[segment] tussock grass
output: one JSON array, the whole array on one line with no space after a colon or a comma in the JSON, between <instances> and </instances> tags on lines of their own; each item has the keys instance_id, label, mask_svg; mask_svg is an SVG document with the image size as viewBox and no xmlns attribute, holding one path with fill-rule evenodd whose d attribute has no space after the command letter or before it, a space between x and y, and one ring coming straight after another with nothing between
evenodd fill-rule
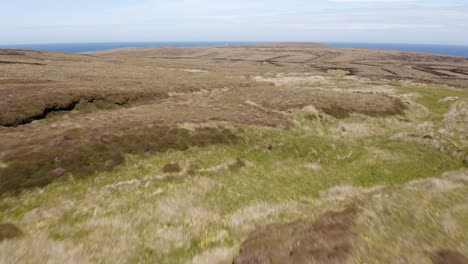
<instances>
[{"instance_id":1,"label":"tussock grass","mask_svg":"<svg viewBox=\"0 0 468 264\"><path fill-rule=\"evenodd\" d=\"M288 129L212 122L208 124L182 124L157 139L139 133L121 139L117 145L127 148L120 161L112 166L113 170L88 173L86 177L72 177L67 181L55 181L45 187L30 189L15 195L4 193L0 200L0 223L13 223L23 230L24 236L0 243L0 262L101 263L231 263L243 242L253 232L271 224L291 223L299 219L305 222L320 222L320 217L353 206L359 209L350 232L353 242L349 249L350 259L357 263L371 263L376 261L410 263L430 263L432 257L445 248L467 255L467 215L467 164L463 163L464 147L458 156L451 151L463 144L464 132L442 133L440 129L455 125L463 116L465 97L454 90L433 93L421 87L403 87L398 84L391 87L401 93L396 95L408 103L407 111L402 115L374 117L360 114L350 114L347 118L338 119L312 106L281 113L295 125ZM451 116L430 104L449 96L457 96L456 100L447 100L447 109L456 108ZM147 142L153 142L159 151L147 152ZM94 163L100 156L91 156L83 164ZM164 167L176 162L179 167L177 171ZM435 97L429 102L417 100L425 96ZM421 112L420 105L425 107L429 116ZM409 92L420 96L406 97ZM364 89L373 86L363 82ZM444 118L427 118L432 115Z\"/></svg>"},{"instance_id":2,"label":"tussock grass","mask_svg":"<svg viewBox=\"0 0 468 264\"><path fill-rule=\"evenodd\" d=\"M401 210L398 198L414 196L414 203L433 199L428 193L421 197L421 192L426 192L428 183L443 186L434 190L445 189L444 193L454 193L452 197L458 197L466 185L462 174L451 184L425 179L462 168L463 163L447 154L416 143L387 137L397 131L408 128L406 122L401 121L402 127L392 126L382 129L380 125L370 126L371 133L358 137L335 130L345 122L361 122L359 116L346 120L320 118L312 120L303 117L308 113L299 111L290 114L301 125L288 129L243 126L243 136L234 144L202 147L196 146L184 151L174 150L145 157L129 155L126 162L111 172L98 173L95 177L55 183L41 189L25 192L15 197L3 197L0 221L9 221L19 224L27 235L23 239L0 246L2 255L13 246L23 248L28 245L33 248L40 246L32 242L38 236L42 236L48 248L62 247L61 256L39 254L32 249L27 250L33 259L46 259L56 262L64 258L71 259L86 255L90 260L108 263L121 260L137 263L170 263L212 261L231 262L240 244L250 232L269 223L289 221L304 217L312 219L322 212L368 196L375 198L366 204L379 220L367 221L387 221L385 211L375 211L379 201L392 210ZM382 241L391 234L372 229L359 236L359 245L353 248L355 260L370 260L374 255L364 256L365 249L371 245L364 237L372 234L375 241ZM454 211L445 218L438 230L465 230L459 219L464 213ZM204 170L224 164L233 164L239 158L247 164L234 170ZM166 174L163 166L177 160L183 171L177 175ZM391 117L385 118L364 117L376 123L398 122ZM402 245L409 240L400 232L392 243ZM387 259L394 258L389 248L372 244L377 251L388 252ZM463 237L451 242L454 248L464 252L459 243ZM447 202L440 202L441 209L452 205L453 200L448 198ZM386 229L401 228L390 222L383 222ZM409 215L398 219L398 225L406 225ZM391 200L378 200L379 195L395 195ZM12 261L21 255L17 250L6 261ZM311 170L307 164L319 165L321 170ZM415 188L411 195L400 190L404 186L404 190ZM321 124L322 134L317 131L317 122ZM429 220L428 215L417 222ZM436 237L439 244L446 240ZM193 174L188 174L188 168L193 168ZM419 178L420 182L408 183ZM408 252L400 246L400 252ZM73 245L81 245L78 250Z\"/></svg>"},{"instance_id":3,"label":"tussock grass","mask_svg":"<svg viewBox=\"0 0 468 264\"><path fill-rule=\"evenodd\" d=\"M99 170L109 170L124 161L124 155L128 153L137 154L142 154L154 152L162 152L172 149L184 150L192 146L205 146L213 144L226 144L235 141L237 137L233 132L227 129L210 127L198 128L193 131L165 126L160 126L144 129L140 128L132 129L122 135L101 135L98 139L95 133L86 135L71 130L60 140L55 140L52 145L40 152L34 151L24 153L23 149L14 150L10 152L9 159L13 160L7 165L0 168L0 193L20 191L25 188L43 186L59 178L50 171L56 168L66 168L62 170L76 177L83 177Z\"/></svg>"},{"instance_id":4,"label":"tussock grass","mask_svg":"<svg viewBox=\"0 0 468 264\"><path fill-rule=\"evenodd\" d=\"M453 98L456 100L460 99L464 100L468 100L468 95L466 91L454 89L453 88L438 86L421 85L419 86L404 86L398 88L399 93L415 93L419 95L415 100L418 103L424 106L430 110L432 114L431 120L435 120L440 121L446 113L448 113L450 105L454 102L451 100L447 100L447 98Z\"/></svg>"}]
</instances>

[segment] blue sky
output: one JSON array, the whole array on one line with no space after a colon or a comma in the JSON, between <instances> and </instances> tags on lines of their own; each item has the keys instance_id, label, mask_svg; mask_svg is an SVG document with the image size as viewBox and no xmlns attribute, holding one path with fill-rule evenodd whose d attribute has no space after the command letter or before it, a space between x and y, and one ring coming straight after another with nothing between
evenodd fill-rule
<instances>
[{"instance_id":1,"label":"blue sky","mask_svg":"<svg viewBox=\"0 0 468 264\"><path fill-rule=\"evenodd\" d=\"M15 0L2 2L0 6L0 44L87 42L183 41L321 41L450 44L468 45L468 0L295 0L124 0Z\"/></svg>"}]
</instances>

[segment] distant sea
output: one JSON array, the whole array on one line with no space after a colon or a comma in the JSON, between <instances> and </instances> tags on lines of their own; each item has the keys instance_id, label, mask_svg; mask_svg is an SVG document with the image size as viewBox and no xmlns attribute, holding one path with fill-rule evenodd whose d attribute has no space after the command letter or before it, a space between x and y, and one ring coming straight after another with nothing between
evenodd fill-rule
<instances>
[{"instance_id":1,"label":"distant sea","mask_svg":"<svg viewBox=\"0 0 468 264\"><path fill-rule=\"evenodd\" d=\"M216 42L129 42L107 43L80 43L36 44L8 45L0 45L0 48L11 48L26 49L41 50L58 51L70 53L78 53L103 50L120 48L137 47L159 47L164 46L187 47L212 46L227 45L237 45L248 44L269 43L267 42L255 42L251 41L239 42L221 42ZM324 42L323 43L330 46L339 47L367 48L406 51L415 51L464 57L468 57L468 46L442 45L414 44L366 43L350 43Z\"/></svg>"},{"instance_id":2,"label":"distant sea","mask_svg":"<svg viewBox=\"0 0 468 264\"><path fill-rule=\"evenodd\" d=\"M111 43L68 43L46 44L37 44L5 45L0 45L0 48L9 48L26 49L39 50L58 51L70 53L78 53L113 49L135 47L162 47L166 46L179 47L196 47L209 46L232 45L255 44L261 42L113 42Z\"/></svg>"},{"instance_id":3,"label":"distant sea","mask_svg":"<svg viewBox=\"0 0 468 264\"><path fill-rule=\"evenodd\" d=\"M330 46L339 47L367 48L378 49L394 50L403 51L412 51L432 53L437 54L457 56L464 57L468 57L468 46L446 45L415 44L402 44L380 43L346 43L328 42L323 43Z\"/></svg>"}]
</instances>

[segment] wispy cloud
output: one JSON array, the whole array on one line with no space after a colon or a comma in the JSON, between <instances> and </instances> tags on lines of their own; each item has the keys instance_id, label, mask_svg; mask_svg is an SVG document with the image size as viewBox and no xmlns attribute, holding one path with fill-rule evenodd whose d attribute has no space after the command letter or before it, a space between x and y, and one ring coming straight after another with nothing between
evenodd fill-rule
<instances>
[{"instance_id":1,"label":"wispy cloud","mask_svg":"<svg viewBox=\"0 0 468 264\"><path fill-rule=\"evenodd\" d=\"M416 2L419 0L329 0L329 2L342 3L386 3L411 2Z\"/></svg>"},{"instance_id":2,"label":"wispy cloud","mask_svg":"<svg viewBox=\"0 0 468 264\"><path fill-rule=\"evenodd\" d=\"M12 1L2 4L2 15L0 19L1 41L16 42L34 38L53 41L106 41L111 40L134 41L181 40L215 40L219 39L236 40L274 40L285 41L289 40L320 41L324 40L343 41L427 42L468 43L468 2L460 0L353 0L316 0L312 1L298 0L126 0L108 1L83 0L72 6L64 2L52 5L56 0L18 0L22 5ZM25 9L20 7L27 4L31 8Z\"/></svg>"}]
</instances>

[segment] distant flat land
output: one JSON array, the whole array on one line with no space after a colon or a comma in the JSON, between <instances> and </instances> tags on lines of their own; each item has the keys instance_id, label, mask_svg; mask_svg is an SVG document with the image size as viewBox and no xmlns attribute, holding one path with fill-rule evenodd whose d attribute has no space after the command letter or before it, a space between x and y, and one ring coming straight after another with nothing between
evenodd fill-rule
<instances>
[{"instance_id":1,"label":"distant flat land","mask_svg":"<svg viewBox=\"0 0 468 264\"><path fill-rule=\"evenodd\" d=\"M307 43L278 43L273 44L208 47L187 47L129 48L77 54L7 49L0 49L0 230L0 261L32 263L45 260L55 263L71 262L202 263L287 263L331 263L371 263L379 260L385 263L464 263L468 254L466 233L468 174L468 59L421 53L331 47Z\"/></svg>"},{"instance_id":2,"label":"distant flat land","mask_svg":"<svg viewBox=\"0 0 468 264\"><path fill-rule=\"evenodd\" d=\"M72 53L78 53L98 51L114 49L134 47L136 48L151 47L194 47L223 46L254 45L271 43L273 42L263 42L247 41L243 42L235 41L211 41L195 42L184 41L180 42L120 42L98 43L61 43L39 44L0 45L0 48L19 49L42 50L54 51ZM463 57L468 57L468 46L458 45L426 44L414 44L392 43L369 43L325 42L323 44L334 47L344 47L365 48L387 50L410 51L414 51Z\"/></svg>"}]
</instances>

